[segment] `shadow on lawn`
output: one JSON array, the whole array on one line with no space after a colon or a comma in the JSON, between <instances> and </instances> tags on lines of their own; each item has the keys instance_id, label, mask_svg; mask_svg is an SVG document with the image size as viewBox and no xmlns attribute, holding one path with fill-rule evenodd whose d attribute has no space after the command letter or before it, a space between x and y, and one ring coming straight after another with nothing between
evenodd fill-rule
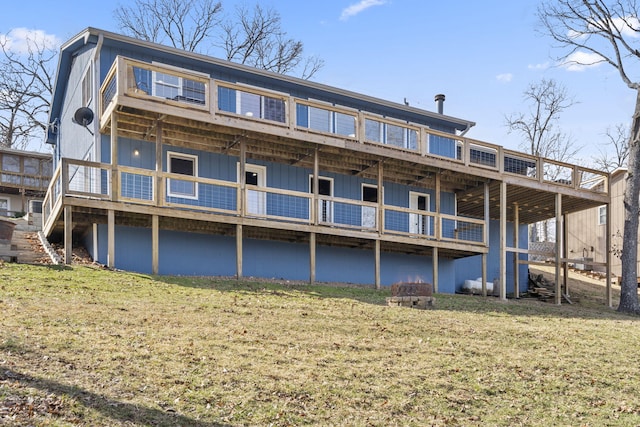
<instances>
[{"instance_id":1,"label":"shadow on lawn","mask_svg":"<svg viewBox=\"0 0 640 427\"><path fill-rule=\"evenodd\" d=\"M377 305L386 305L386 297L390 296L390 287L383 287L377 292L372 285L362 285L343 283L338 284L330 283L324 283L310 284L306 282L281 279L246 278L238 279L231 277L200 277L178 276L152 276L153 279L167 284L200 289L212 289L223 292L232 292L250 294L258 294L285 295L295 293L299 293L320 298L345 299L350 299L365 303Z\"/></svg>"},{"instance_id":2,"label":"shadow on lawn","mask_svg":"<svg viewBox=\"0 0 640 427\"><path fill-rule=\"evenodd\" d=\"M377 292L372 286L345 284L330 284L320 283L312 285L307 283L282 280L267 280L255 278L242 279L213 277L161 276L153 276L153 279L168 284L186 287L249 294L291 295L296 292L306 295L320 298L347 299L374 305L387 306L386 297L390 296L390 287L384 287ZM492 296L486 297L469 295L435 294L436 301L433 310L441 310L486 313L495 313L502 316L525 316L593 319L610 318L634 321L639 317L621 314L603 304L600 306L592 301L590 305L576 304L570 305L565 302L561 306L531 298L510 299L502 301Z\"/></svg>"},{"instance_id":3,"label":"shadow on lawn","mask_svg":"<svg viewBox=\"0 0 640 427\"><path fill-rule=\"evenodd\" d=\"M167 412L160 409L149 408L119 401L70 385L51 380L39 378L17 372L10 369L1 369L0 374L0 381L10 380L12 382L19 382L24 386L38 389L48 394L52 394L60 397L65 395L73 398L79 403L98 412L111 419L124 423L132 423L138 425L171 426L216 427L225 427L223 424L201 422L182 415ZM33 415L32 404L27 412L29 417Z\"/></svg>"}]
</instances>

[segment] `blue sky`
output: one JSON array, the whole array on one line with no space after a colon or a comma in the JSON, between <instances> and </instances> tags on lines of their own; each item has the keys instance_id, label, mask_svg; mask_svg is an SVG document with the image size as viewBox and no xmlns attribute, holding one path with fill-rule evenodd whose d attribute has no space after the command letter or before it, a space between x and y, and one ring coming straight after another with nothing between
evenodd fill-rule
<instances>
[{"instance_id":1,"label":"blue sky","mask_svg":"<svg viewBox=\"0 0 640 427\"><path fill-rule=\"evenodd\" d=\"M571 135L576 145L582 147L580 163L588 164L605 142L604 131L619 123L629 125L635 102L635 93L624 85L613 68L603 65L575 71L560 67L554 59L562 52L553 48L551 39L540 35L535 13L539 2L535 0L434 1L430 0L326 0L321 1L269 0L259 2L264 6L271 6L281 14L283 28L289 36L303 41L306 53L318 56L325 60L325 66L313 79L318 82L401 103L406 99L412 106L435 111L434 94L446 94L445 114L477 122L467 137L518 149L519 136L507 134L504 115L527 111L521 95L529 84L552 78L565 86L577 103L562 115L563 131ZM89 26L117 32L113 11L118 4L127 4L128 0L114 2L78 0L62 0L57 2L30 0L28 9L20 2L5 2L0 19L0 35L17 28L38 30L62 42ZM255 1L222 0L225 11L232 11L236 4L254 5Z\"/></svg>"}]
</instances>

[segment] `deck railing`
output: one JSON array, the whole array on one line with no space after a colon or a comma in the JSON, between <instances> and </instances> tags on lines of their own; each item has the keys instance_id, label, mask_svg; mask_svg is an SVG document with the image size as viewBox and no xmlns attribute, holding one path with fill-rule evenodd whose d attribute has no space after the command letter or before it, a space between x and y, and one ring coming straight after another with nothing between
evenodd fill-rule
<instances>
[{"instance_id":1,"label":"deck railing","mask_svg":"<svg viewBox=\"0 0 640 427\"><path fill-rule=\"evenodd\" d=\"M222 180L196 177L122 166L114 167L110 164L75 160L63 158L54 174L43 203L43 222L46 228L54 221L62 196L111 201L116 201L170 209L175 208L188 209L194 211L266 219L265 228L273 221L314 225L376 233L400 235L424 239L454 241L484 245L484 230L485 224L483 220L338 197L320 196L316 199L312 193L252 185L242 187L240 183ZM176 194L170 190L172 186L183 189L190 188L196 196Z\"/></svg>"},{"instance_id":2,"label":"deck railing","mask_svg":"<svg viewBox=\"0 0 640 427\"><path fill-rule=\"evenodd\" d=\"M607 173L509 150L497 145L430 129L426 126L326 102L295 97L289 94L242 84L236 84L211 78L204 74L156 63L152 64L117 56L101 88L102 120L107 122L109 107L117 104L120 97L131 97L160 103L157 108L164 114L164 105L193 109L213 115L229 116L274 126L274 132L279 128L287 128L294 132L309 133L356 141L363 144L379 144L394 150L401 150L445 160L472 168L487 169L540 182L546 182L582 190L604 193L608 192Z\"/></svg>"}]
</instances>

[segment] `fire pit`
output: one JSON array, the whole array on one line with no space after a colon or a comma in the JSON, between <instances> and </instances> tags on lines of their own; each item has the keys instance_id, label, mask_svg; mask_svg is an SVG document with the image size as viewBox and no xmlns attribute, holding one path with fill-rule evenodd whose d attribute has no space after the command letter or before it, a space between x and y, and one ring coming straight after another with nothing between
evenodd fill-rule
<instances>
[{"instance_id":1,"label":"fire pit","mask_svg":"<svg viewBox=\"0 0 640 427\"><path fill-rule=\"evenodd\" d=\"M387 298L387 302L389 306L399 306L425 309L433 306L435 299L433 296L433 288L432 284L424 282L411 282L409 283L396 283L391 286L391 297Z\"/></svg>"}]
</instances>

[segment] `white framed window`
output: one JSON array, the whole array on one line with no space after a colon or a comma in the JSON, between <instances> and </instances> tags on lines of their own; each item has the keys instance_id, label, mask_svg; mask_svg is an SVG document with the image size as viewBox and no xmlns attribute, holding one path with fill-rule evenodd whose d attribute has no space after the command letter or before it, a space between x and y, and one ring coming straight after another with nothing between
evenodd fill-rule
<instances>
[{"instance_id":1,"label":"white framed window","mask_svg":"<svg viewBox=\"0 0 640 427\"><path fill-rule=\"evenodd\" d=\"M608 206L605 205L598 207L598 225L605 225L607 221L607 207Z\"/></svg>"},{"instance_id":2,"label":"white framed window","mask_svg":"<svg viewBox=\"0 0 640 427\"><path fill-rule=\"evenodd\" d=\"M197 177L198 165L198 157L194 155L174 152L167 152L167 169L168 173ZM168 195L171 197L178 197L192 199L198 199L198 186L196 182L177 179L173 178L167 180Z\"/></svg>"},{"instance_id":3,"label":"white framed window","mask_svg":"<svg viewBox=\"0 0 640 427\"><path fill-rule=\"evenodd\" d=\"M28 207L29 205L29 213L32 214L41 214L42 212L42 208L43 202L42 200L32 199L33 200L29 200Z\"/></svg>"},{"instance_id":4,"label":"white framed window","mask_svg":"<svg viewBox=\"0 0 640 427\"><path fill-rule=\"evenodd\" d=\"M153 70L152 75L153 82L152 95L155 96L172 100L202 105L205 105L205 95L206 91L205 84L202 82L185 78L171 74Z\"/></svg>"}]
</instances>

